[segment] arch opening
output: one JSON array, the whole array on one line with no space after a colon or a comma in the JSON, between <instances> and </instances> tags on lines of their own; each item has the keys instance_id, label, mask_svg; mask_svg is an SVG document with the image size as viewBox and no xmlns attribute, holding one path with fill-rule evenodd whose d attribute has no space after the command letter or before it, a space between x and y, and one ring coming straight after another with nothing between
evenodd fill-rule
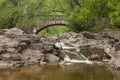
<instances>
[{"instance_id":1,"label":"arch opening","mask_svg":"<svg viewBox=\"0 0 120 80\"><path fill-rule=\"evenodd\" d=\"M44 24L34 28L33 32L36 34L37 34L44 29L49 27L56 26L67 26L69 24L67 23L46 23Z\"/></svg>"},{"instance_id":2,"label":"arch opening","mask_svg":"<svg viewBox=\"0 0 120 80\"><path fill-rule=\"evenodd\" d=\"M50 25L52 26L48 26L38 31L37 34L44 35L53 34L57 34L69 31L69 27L66 25Z\"/></svg>"}]
</instances>

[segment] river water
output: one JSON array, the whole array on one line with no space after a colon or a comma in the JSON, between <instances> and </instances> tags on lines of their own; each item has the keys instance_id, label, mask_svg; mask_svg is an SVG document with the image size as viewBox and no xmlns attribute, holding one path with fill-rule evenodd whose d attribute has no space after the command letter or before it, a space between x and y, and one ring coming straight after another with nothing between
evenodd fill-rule
<instances>
[{"instance_id":1,"label":"river water","mask_svg":"<svg viewBox=\"0 0 120 80\"><path fill-rule=\"evenodd\" d=\"M83 64L76 64L68 66L61 66L54 64L48 64L50 65L40 66L42 65L37 65L21 68L16 68L18 69L12 68L10 68L0 69L0 80L117 80L116 76L115 75L114 73L113 75L113 71L111 71L108 67L100 65Z\"/></svg>"}]
</instances>

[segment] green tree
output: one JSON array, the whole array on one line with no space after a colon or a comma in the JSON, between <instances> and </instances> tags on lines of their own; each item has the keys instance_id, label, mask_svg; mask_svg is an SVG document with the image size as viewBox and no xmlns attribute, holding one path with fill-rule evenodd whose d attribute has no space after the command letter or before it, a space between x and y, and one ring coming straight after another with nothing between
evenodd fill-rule
<instances>
[{"instance_id":1,"label":"green tree","mask_svg":"<svg viewBox=\"0 0 120 80\"><path fill-rule=\"evenodd\" d=\"M108 4L109 3L113 5L116 5L112 3L113 0L110 1L110 0L71 0L72 2L71 1L69 5L71 6L69 10L70 10L69 13L68 15L67 13L68 21L69 22L71 27L74 31L79 32L85 30L95 30L99 29L98 30L109 26L109 19L112 22L117 21L111 18L112 16L113 18L112 13L113 12L111 8ZM114 3L120 4L116 1L118 0L114 1ZM115 17L118 18L118 16ZM114 13L113 15L115 16Z\"/></svg>"},{"instance_id":2,"label":"green tree","mask_svg":"<svg viewBox=\"0 0 120 80\"><path fill-rule=\"evenodd\" d=\"M38 18L39 16L44 14L45 16L46 11L45 13L43 6L44 8L44 4L45 0L33 0L35 1L31 0L27 1L29 0L2 0L0 3L0 28L9 28L17 26L22 26L27 27L36 25L40 23L40 19Z\"/></svg>"},{"instance_id":3,"label":"green tree","mask_svg":"<svg viewBox=\"0 0 120 80\"><path fill-rule=\"evenodd\" d=\"M120 28L120 1L118 0L109 0L108 5L111 9L111 12L109 12L109 16L108 14L110 21L111 26L112 24L112 28Z\"/></svg>"},{"instance_id":4,"label":"green tree","mask_svg":"<svg viewBox=\"0 0 120 80\"><path fill-rule=\"evenodd\" d=\"M69 12L71 13L67 15L68 17L68 22L70 23L70 27L76 32L82 31L85 30L90 30L91 26L92 28L94 24L93 16L92 18L91 8L90 10L91 4L94 2L90 1L87 2L83 0L72 0L71 5L70 3L71 7L71 8Z\"/></svg>"},{"instance_id":5,"label":"green tree","mask_svg":"<svg viewBox=\"0 0 120 80\"><path fill-rule=\"evenodd\" d=\"M67 20L71 29L77 32L84 30L94 30L104 28L109 26L113 28L120 28L120 1L118 0L0 0L0 28L9 28L17 26L20 27L27 28L36 26L41 24L41 19L40 21L41 15L44 16L51 14L61 14L65 15L65 20Z\"/></svg>"}]
</instances>

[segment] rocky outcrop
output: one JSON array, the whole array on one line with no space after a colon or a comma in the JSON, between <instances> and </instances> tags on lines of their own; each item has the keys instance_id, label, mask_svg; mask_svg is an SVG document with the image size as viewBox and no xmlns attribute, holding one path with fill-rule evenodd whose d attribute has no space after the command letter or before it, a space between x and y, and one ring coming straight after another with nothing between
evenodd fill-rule
<instances>
[{"instance_id":1,"label":"rocky outcrop","mask_svg":"<svg viewBox=\"0 0 120 80\"><path fill-rule=\"evenodd\" d=\"M59 62L63 60L65 55L63 53L65 52L54 47L53 45L57 42L64 42L70 44L70 45L81 49L79 50L87 57L92 60L100 60L107 55L107 58L109 58L109 64L114 65L118 70L120 67L120 63L119 65L120 59L120 32L116 31L103 31L96 33L92 33L84 31L85 32L77 33L71 32L67 33L63 33L56 35L51 35L47 36L30 34L26 34L21 30L17 28L14 28L10 29L6 29L0 30L0 66L16 66L18 67L31 64L38 64L42 62Z\"/></svg>"},{"instance_id":2,"label":"rocky outcrop","mask_svg":"<svg viewBox=\"0 0 120 80\"><path fill-rule=\"evenodd\" d=\"M36 35L32 34L26 34L21 30L17 28L13 28L11 29L5 29L0 31L0 67L7 67L12 66L19 67L27 65L36 64L40 64L42 62L49 62L47 63L59 62L60 60L60 58L56 55L51 53L54 53L53 48L53 46L54 42L50 40L53 40L51 39L48 40L47 37L43 36Z\"/></svg>"}]
</instances>

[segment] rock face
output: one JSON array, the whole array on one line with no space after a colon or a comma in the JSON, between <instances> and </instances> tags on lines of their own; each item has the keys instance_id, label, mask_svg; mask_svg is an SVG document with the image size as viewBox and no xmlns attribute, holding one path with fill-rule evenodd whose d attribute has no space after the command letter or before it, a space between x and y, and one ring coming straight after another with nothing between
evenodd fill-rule
<instances>
[{"instance_id":1,"label":"rock face","mask_svg":"<svg viewBox=\"0 0 120 80\"><path fill-rule=\"evenodd\" d=\"M100 57L103 56L104 56L107 54L109 58L111 57L111 59L109 62L109 64L114 65L118 70L120 67L120 63L119 65L120 59L120 32L114 31L103 31L96 33L85 32L79 33L70 32L68 33L63 33L56 35L51 35L47 36L30 34L26 34L21 30L17 28L14 28L10 29L6 29L0 30L0 66L17 66L17 67L26 65L39 63L44 62L49 62L47 63L54 62L58 62L63 60L65 55L63 53L65 52L61 50L57 50L53 45L54 44L57 42L64 42L69 44L73 46L81 49L80 51L82 52L88 57L92 60L99 60L104 57ZM86 52L84 51L87 50Z\"/></svg>"},{"instance_id":2,"label":"rock face","mask_svg":"<svg viewBox=\"0 0 120 80\"><path fill-rule=\"evenodd\" d=\"M41 52L37 50L28 49L24 51L22 55L23 57L22 58L25 62L26 60L26 64L30 64L39 63L42 61L43 61L44 56L42 52L41 54Z\"/></svg>"}]
</instances>

